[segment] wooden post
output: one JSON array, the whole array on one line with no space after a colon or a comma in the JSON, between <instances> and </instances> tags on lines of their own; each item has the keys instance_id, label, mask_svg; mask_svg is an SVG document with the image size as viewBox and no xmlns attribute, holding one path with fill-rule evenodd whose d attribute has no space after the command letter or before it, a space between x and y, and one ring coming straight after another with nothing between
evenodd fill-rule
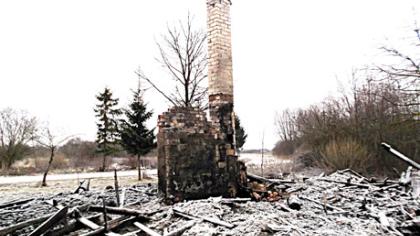
<instances>
[{"instance_id":1,"label":"wooden post","mask_svg":"<svg viewBox=\"0 0 420 236\"><path fill-rule=\"evenodd\" d=\"M120 206L120 202L119 189L118 182L117 171L118 170L114 169L114 175L115 191L117 204L118 208Z\"/></svg>"},{"instance_id":2,"label":"wooden post","mask_svg":"<svg viewBox=\"0 0 420 236\"><path fill-rule=\"evenodd\" d=\"M102 197L103 203L103 210L104 226L104 230L106 231L108 230L107 221L107 212L105 199L106 198Z\"/></svg>"},{"instance_id":3,"label":"wooden post","mask_svg":"<svg viewBox=\"0 0 420 236\"><path fill-rule=\"evenodd\" d=\"M261 176L264 177L264 165L263 167L264 163L264 140L265 132L263 132L262 140L261 155Z\"/></svg>"}]
</instances>

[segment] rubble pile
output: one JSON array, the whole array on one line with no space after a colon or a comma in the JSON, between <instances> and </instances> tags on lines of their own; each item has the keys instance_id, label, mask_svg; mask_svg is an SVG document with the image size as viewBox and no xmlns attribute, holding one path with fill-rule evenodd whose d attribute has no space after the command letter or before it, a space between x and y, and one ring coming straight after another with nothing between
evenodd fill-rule
<instances>
[{"instance_id":1,"label":"rubble pile","mask_svg":"<svg viewBox=\"0 0 420 236\"><path fill-rule=\"evenodd\" d=\"M0 235L27 235L33 231L41 223L47 219L56 212L64 207L69 208L70 222L72 217L70 213L74 213L76 209L86 215L93 215L89 210L90 206L102 205L104 201L107 206L113 207L117 206L115 190L113 186L109 186L102 190L94 189L87 191L79 191L79 188L75 191L62 192L54 195L44 194L38 194L30 198L18 199L2 203L0 200ZM157 199L157 186L152 184L145 184L143 185L136 185L121 189L120 194L124 193L124 201L125 205L137 205ZM15 229L12 228L17 225L19 226Z\"/></svg>"},{"instance_id":2,"label":"rubble pile","mask_svg":"<svg viewBox=\"0 0 420 236\"><path fill-rule=\"evenodd\" d=\"M410 186L401 184L396 181L385 180L380 182L368 179L350 170L336 172L328 176L319 176L298 181L278 181L273 187L274 180L268 180L273 191L262 192L258 189L260 197L259 202L242 199L232 199L212 198L175 204L174 208L188 214L219 219L234 225L232 228L216 225L205 221L198 223L182 235L202 235L207 233L211 235L217 234L228 235L347 235L418 235L420 231L420 198L414 199L411 195ZM164 230L160 226L175 228L188 223L186 219L179 219L173 220L176 213L172 212L169 216L156 223L156 228L160 231ZM272 198L273 193L278 193L278 198Z\"/></svg>"},{"instance_id":3,"label":"rubble pile","mask_svg":"<svg viewBox=\"0 0 420 236\"><path fill-rule=\"evenodd\" d=\"M38 235L33 233L43 223L53 220L51 214L57 215L64 207L68 207L67 220L43 230L44 235L420 235L420 198L414 197L410 182L405 180L408 176L406 172L399 181L386 179L380 181L366 178L351 170L343 170L327 175L322 175L309 178L279 179L267 179L249 174L248 198L227 198L217 197L200 200L186 201L167 206L162 199L158 197L156 185L140 185L123 188L119 191L120 203L119 207L116 200L115 187L100 191L96 190L67 193L30 199L19 204L7 203L0 204L0 235ZM4 231L20 224L40 217L43 219L18 230ZM7 204L11 206L1 208Z\"/></svg>"}]
</instances>

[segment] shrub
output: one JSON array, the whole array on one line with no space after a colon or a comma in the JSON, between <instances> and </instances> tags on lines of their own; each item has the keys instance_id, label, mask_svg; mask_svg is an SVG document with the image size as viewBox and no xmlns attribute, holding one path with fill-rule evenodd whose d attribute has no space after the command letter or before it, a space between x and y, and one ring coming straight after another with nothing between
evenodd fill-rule
<instances>
[{"instance_id":1,"label":"shrub","mask_svg":"<svg viewBox=\"0 0 420 236\"><path fill-rule=\"evenodd\" d=\"M129 157L127 157L123 159L121 163L122 165L130 167L130 169L136 169L137 167L137 157L133 156Z\"/></svg>"},{"instance_id":2,"label":"shrub","mask_svg":"<svg viewBox=\"0 0 420 236\"><path fill-rule=\"evenodd\" d=\"M48 159L45 157L35 157L34 159L35 169L38 171L36 172L44 171L48 165Z\"/></svg>"},{"instance_id":3,"label":"shrub","mask_svg":"<svg viewBox=\"0 0 420 236\"><path fill-rule=\"evenodd\" d=\"M69 160L62 154L56 154L54 157L53 161L51 165L52 169L64 169L69 167Z\"/></svg>"},{"instance_id":4,"label":"shrub","mask_svg":"<svg viewBox=\"0 0 420 236\"><path fill-rule=\"evenodd\" d=\"M291 155L295 152L296 146L296 142L294 141L287 140L285 141L281 141L277 142L275 146L272 151L274 156L284 156Z\"/></svg>"},{"instance_id":5,"label":"shrub","mask_svg":"<svg viewBox=\"0 0 420 236\"><path fill-rule=\"evenodd\" d=\"M319 166L337 170L349 168L361 172L365 172L371 163L371 156L368 151L366 147L355 141L351 139L344 139L340 140L333 140L327 143L320 153L322 158L319 161Z\"/></svg>"}]
</instances>

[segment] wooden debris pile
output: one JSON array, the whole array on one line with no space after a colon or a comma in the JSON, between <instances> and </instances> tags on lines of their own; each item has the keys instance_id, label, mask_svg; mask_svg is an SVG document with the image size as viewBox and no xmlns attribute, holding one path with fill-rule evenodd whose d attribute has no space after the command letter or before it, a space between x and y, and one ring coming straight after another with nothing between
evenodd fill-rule
<instances>
[{"instance_id":1,"label":"wooden debris pile","mask_svg":"<svg viewBox=\"0 0 420 236\"><path fill-rule=\"evenodd\" d=\"M407 179L412 171L411 167L399 181L386 179L382 180L369 179L351 170L338 171L332 174L289 180L279 180L267 179L249 174L250 186L250 198L241 198L227 199L219 197L178 203L170 206L164 204L162 199L158 198L156 185L140 185L128 187L114 185L119 187L118 195L115 187L103 190L78 191L79 193L70 192L51 196L28 198L0 204L0 235L212 235L376 235L418 235L420 231L420 199L412 196L411 183ZM255 198L255 191L252 187L256 182L266 190L257 190L260 199Z\"/></svg>"},{"instance_id":2,"label":"wooden debris pile","mask_svg":"<svg viewBox=\"0 0 420 236\"><path fill-rule=\"evenodd\" d=\"M251 182L259 180L260 184L265 185L265 191L258 189L259 202L248 199L227 199L217 198L179 203L165 213L165 217L151 225L157 232L176 230L180 227L192 224L192 219L198 222L182 235L220 234L225 235L363 235L418 235L420 231L420 198L413 198L410 184L386 179L379 181L372 179L368 179L350 170L336 172L330 175L299 179L293 181L277 180L269 180L253 175L249 176ZM196 218L179 217L179 212ZM277 193L276 201L273 201L273 192ZM255 192L250 192L254 198Z\"/></svg>"},{"instance_id":3,"label":"wooden debris pile","mask_svg":"<svg viewBox=\"0 0 420 236\"><path fill-rule=\"evenodd\" d=\"M135 211L123 207L126 206L133 206L157 199L157 185L137 185L119 189L118 194L120 203L119 208L115 209L118 205L116 198L116 194L115 187L109 186L102 190L94 190L86 191L86 184L83 188L78 187L76 191L72 192L65 192L54 195L41 195L31 198L9 201L0 205L0 235L64 235L72 233L74 235L103 235L104 232L123 225L130 221L134 222L136 220L144 221L147 217L143 212ZM108 215L104 218L103 207L105 204ZM98 206L101 206L99 211Z\"/></svg>"}]
</instances>

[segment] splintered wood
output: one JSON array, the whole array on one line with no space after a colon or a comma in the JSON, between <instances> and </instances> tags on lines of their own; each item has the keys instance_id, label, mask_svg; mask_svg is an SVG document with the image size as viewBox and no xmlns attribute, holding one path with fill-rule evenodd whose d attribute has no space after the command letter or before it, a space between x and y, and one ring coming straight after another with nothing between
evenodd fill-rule
<instances>
[{"instance_id":1,"label":"splintered wood","mask_svg":"<svg viewBox=\"0 0 420 236\"><path fill-rule=\"evenodd\" d=\"M381 180L369 179L351 170L338 171L329 175L322 175L308 178L282 179L272 180L253 175L248 175L249 185L245 188L250 198L237 198L227 199L219 197L182 202L174 205L165 205L164 201L158 197L156 185L118 186L118 189L110 187L104 190L91 187L90 191L73 191L51 196L44 195L0 203L0 235L172 235L385 235L420 235L420 199L413 196L411 179L414 169L410 168L402 175L400 180Z\"/></svg>"}]
</instances>

